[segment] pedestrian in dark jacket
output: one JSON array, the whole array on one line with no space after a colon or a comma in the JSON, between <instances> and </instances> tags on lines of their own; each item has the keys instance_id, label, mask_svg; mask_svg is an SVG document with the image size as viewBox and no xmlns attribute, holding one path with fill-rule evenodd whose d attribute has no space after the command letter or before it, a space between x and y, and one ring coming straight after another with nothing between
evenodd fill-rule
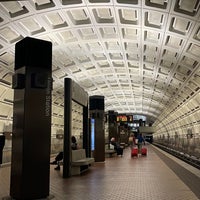
<instances>
[{"instance_id":1,"label":"pedestrian in dark jacket","mask_svg":"<svg viewBox=\"0 0 200 200\"><path fill-rule=\"evenodd\" d=\"M141 133L140 133L137 138L138 152L140 154L141 154L142 146L142 142L145 146L145 141Z\"/></svg>"}]
</instances>

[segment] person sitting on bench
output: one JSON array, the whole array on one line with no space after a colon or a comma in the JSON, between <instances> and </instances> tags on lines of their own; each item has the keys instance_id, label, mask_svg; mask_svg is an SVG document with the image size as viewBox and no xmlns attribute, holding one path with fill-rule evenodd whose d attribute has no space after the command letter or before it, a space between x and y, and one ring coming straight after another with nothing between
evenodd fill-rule
<instances>
[{"instance_id":1,"label":"person sitting on bench","mask_svg":"<svg viewBox=\"0 0 200 200\"><path fill-rule=\"evenodd\" d=\"M56 169L54 170L60 170L60 161L63 160L63 154L64 156L63 152L59 152L55 158L55 160L49 164L54 164L58 166L54 168ZM72 144L71 145L71 149L74 150L78 149L77 146L78 146L76 140L75 136L72 136L71 139Z\"/></svg>"},{"instance_id":2,"label":"person sitting on bench","mask_svg":"<svg viewBox=\"0 0 200 200\"><path fill-rule=\"evenodd\" d=\"M122 157L123 153L123 148L120 147L120 146L116 141L114 137L111 138L111 143L114 147L115 151L116 149L117 155L121 155Z\"/></svg>"}]
</instances>

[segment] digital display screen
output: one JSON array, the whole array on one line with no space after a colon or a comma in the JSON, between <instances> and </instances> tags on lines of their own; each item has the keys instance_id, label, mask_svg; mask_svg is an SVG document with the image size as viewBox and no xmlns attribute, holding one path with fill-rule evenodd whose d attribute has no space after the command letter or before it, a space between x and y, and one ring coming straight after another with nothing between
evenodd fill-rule
<instances>
[{"instance_id":1,"label":"digital display screen","mask_svg":"<svg viewBox=\"0 0 200 200\"><path fill-rule=\"evenodd\" d=\"M133 116L131 115L118 115L117 118L117 122L132 122L133 120Z\"/></svg>"}]
</instances>

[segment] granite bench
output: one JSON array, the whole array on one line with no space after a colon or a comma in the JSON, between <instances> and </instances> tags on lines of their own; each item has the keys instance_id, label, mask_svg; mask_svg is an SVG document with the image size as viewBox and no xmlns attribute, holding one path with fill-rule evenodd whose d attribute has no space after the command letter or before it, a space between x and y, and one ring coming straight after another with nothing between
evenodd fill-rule
<instances>
[{"instance_id":1,"label":"granite bench","mask_svg":"<svg viewBox=\"0 0 200 200\"><path fill-rule=\"evenodd\" d=\"M94 159L95 158L90 157L86 157L86 154L85 149L80 149L76 150L73 150L72 153L71 171L71 174L74 175L79 175L90 168L88 167L90 166L95 162Z\"/></svg>"}]
</instances>

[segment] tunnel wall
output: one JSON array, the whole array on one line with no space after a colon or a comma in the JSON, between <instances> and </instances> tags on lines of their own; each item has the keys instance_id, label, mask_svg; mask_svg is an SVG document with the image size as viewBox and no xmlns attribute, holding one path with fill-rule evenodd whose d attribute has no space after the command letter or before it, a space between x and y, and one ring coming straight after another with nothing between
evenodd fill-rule
<instances>
[{"instance_id":1,"label":"tunnel wall","mask_svg":"<svg viewBox=\"0 0 200 200\"><path fill-rule=\"evenodd\" d=\"M181 105L183 106L178 106L177 107L175 103L170 109L165 110L162 114L153 125L155 128L154 138L154 142L165 146L181 152L190 156L193 156L200 159L200 101L200 93L198 93L193 96L186 102Z\"/></svg>"}]
</instances>

